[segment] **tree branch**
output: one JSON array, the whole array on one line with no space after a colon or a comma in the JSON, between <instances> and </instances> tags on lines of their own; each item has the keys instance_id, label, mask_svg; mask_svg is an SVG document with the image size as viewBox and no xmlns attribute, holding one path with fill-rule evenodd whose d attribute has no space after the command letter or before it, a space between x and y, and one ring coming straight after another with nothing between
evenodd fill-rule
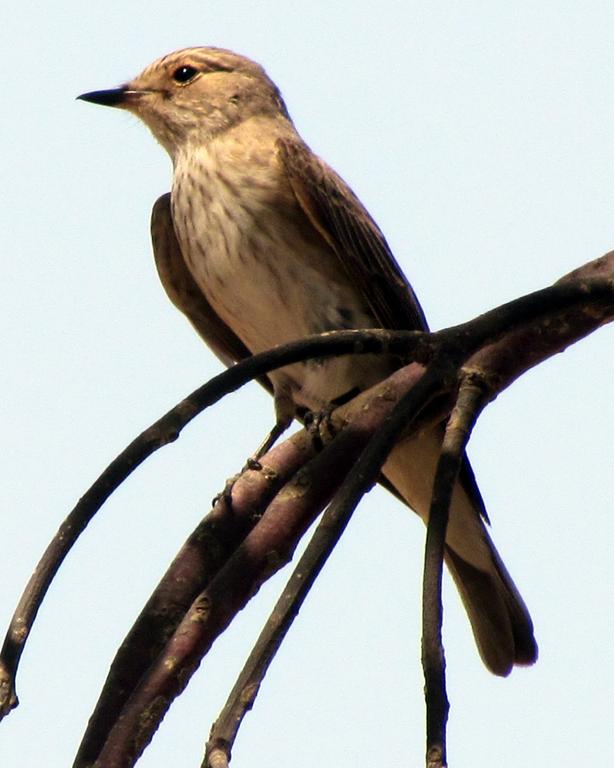
<instances>
[{"instance_id":1,"label":"tree branch","mask_svg":"<svg viewBox=\"0 0 614 768\"><path fill-rule=\"evenodd\" d=\"M288 344L250 358L221 373L196 390L144 431L123 451L117 456L82 497L64 521L45 551L26 587L14 613L0 653L0 720L19 704L15 690L15 680L20 658L38 611L46 593L65 557L96 513L110 496L142 462L160 448L176 440L184 427L201 412L250 381L286 364L311 358L348 354L398 353L401 348L420 347L426 335L415 332L374 331L347 331L324 334Z\"/></svg>"},{"instance_id":2,"label":"tree branch","mask_svg":"<svg viewBox=\"0 0 614 768\"><path fill-rule=\"evenodd\" d=\"M299 433L270 452L262 471L246 470L232 485L230 500L224 493L220 496L212 510L201 522L187 540L175 558L120 647L112 664L94 712L90 719L75 761L75 766L89 766L95 761L119 713L143 675L155 660L199 593L206 586L261 517L270 501L299 468L315 453L312 443L304 433Z\"/></svg>"},{"instance_id":3,"label":"tree branch","mask_svg":"<svg viewBox=\"0 0 614 768\"><path fill-rule=\"evenodd\" d=\"M486 401L487 388L474 376L467 376L461 383L456 403L447 423L441 452L435 476L426 537L422 601L422 658L425 680L425 695L427 714L427 737L426 768L443 768L447 765L446 754L446 728L449 706L446 693L445 672L445 658L442 637L443 608L442 599L442 582L445 541L453 492L471 431Z\"/></svg>"},{"instance_id":4,"label":"tree branch","mask_svg":"<svg viewBox=\"0 0 614 768\"><path fill-rule=\"evenodd\" d=\"M252 707L263 679L273 658L316 579L340 538L361 498L377 481L380 470L392 448L402 432L407 429L437 392L438 378L427 373L403 396L366 446L324 515L303 555L300 559L239 676L221 713L211 731L202 768L225 768L228 764L235 739L245 714Z\"/></svg>"},{"instance_id":5,"label":"tree branch","mask_svg":"<svg viewBox=\"0 0 614 768\"><path fill-rule=\"evenodd\" d=\"M176 439L185 425L200 412L252 378L303 359L344 354L392 354L427 364L437 358L440 371L447 371L439 383L437 399L414 422L414 428L443 419L453 406L458 379L448 373L464 365L467 372L477 373L488 386L490 400L524 371L614 318L614 256L612 252L568 275L558 284L499 307L470 322L436 333L369 331L336 332L286 345L246 360L209 381L140 435L105 471L75 507L48 548L20 601L0 656L0 715L16 705L14 678L23 646L43 597L62 560L97 510L119 484L156 449ZM280 460L272 480L243 477L244 486L238 485L237 505L241 508L240 494L249 487L254 491L241 519L230 522L217 508L188 541L122 647L109 676L109 688L119 695L100 722L106 722L98 734L103 740L109 728L108 715L116 719L143 674L173 631L177 631L183 616L202 615L203 604L193 597L205 591L209 640L197 639L193 649L206 648L216 634L209 629L223 628L249 596L246 584L237 585L237 592L225 605L216 584L233 581L233 562L245 567L245 557L251 564L252 593L272 571L272 563L253 554L251 544L263 552L277 529L277 550L289 558L298 537L334 492L333 484L318 494L299 485L293 488L316 506L298 513L298 506L288 506L292 520L284 520L283 489L270 505L262 520L271 519L270 510L278 509L279 521L272 529L252 524L279 488L291 488L297 479L321 482L323 473L309 475L318 458L305 449L305 435L266 456L266 462ZM331 421L340 443L350 445L352 433L362 435L353 454L349 447L346 455L356 457L368 438L423 372L416 362L334 412ZM327 473L337 476L344 460L334 448L335 441L325 448ZM171 589L176 574L190 573L187 588ZM141 659L132 676L124 677L129 660ZM147 649L147 627L152 621L156 628L151 646ZM296 474L297 467L307 459L306 475ZM197 666L201 657L192 656L188 665ZM301 459L292 454L290 445L300 451ZM220 597L223 603L210 603L206 601Z\"/></svg>"},{"instance_id":6,"label":"tree branch","mask_svg":"<svg viewBox=\"0 0 614 768\"><path fill-rule=\"evenodd\" d=\"M536 302L535 294L520 301L522 305L519 310L518 302L514 302L501 308L503 313L508 315L508 317L501 318L501 314L488 313L474 322L478 327L474 332L478 337L495 338L500 331L501 322L508 322L510 314L516 314L515 320L520 316L543 314L543 302ZM467 340L466 325L434 335L444 340L441 343L445 348L448 367L456 365L468 355L473 346L479 344L481 339L473 337ZM594 296L596 291L598 296L604 296L604 286L596 284L582 289L579 295L578 290L559 290L549 295L555 306L567 308L570 304L575 307L579 300L581 293L582 302L586 302L586 290ZM400 392L392 393L395 383L399 385L404 373L400 371L387 381L385 389L377 387L369 393L365 394L364 398L379 397L385 392L384 398L394 399L401 396ZM362 398L357 398L353 403L356 411L349 416L340 409L334 413L336 425L342 428L349 421L350 425L356 418L355 413L359 413L361 408L366 408L365 402L357 404ZM561 328L557 328L556 333L550 334L549 343L551 347L555 340L558 348L563 343L569 343L569 339L561 332ZM158 689L155 682L150 693L161 690L168 681L162 676L157 680ZM431 415L432 420L437 421L442 417L442 403L439 410ZM609 297L611 302L611 286L606 286L605 295ZM122 739L112 735L110 741L119 744ZM219 757L219 748L213 752ZM406 391L401 383L400 391ZM491 379L494 370L491 365ZM499 384L504 380L499 376ZM330 473L331 466L327 465ZM136 712L139 707L134 707ZM456 364L453 358L457 358ZM548 311L552 312L551 306ZM449 386L450 390L454 387ZM145 737L145 733L141 733Z\"/></svg>"}]
</instances>

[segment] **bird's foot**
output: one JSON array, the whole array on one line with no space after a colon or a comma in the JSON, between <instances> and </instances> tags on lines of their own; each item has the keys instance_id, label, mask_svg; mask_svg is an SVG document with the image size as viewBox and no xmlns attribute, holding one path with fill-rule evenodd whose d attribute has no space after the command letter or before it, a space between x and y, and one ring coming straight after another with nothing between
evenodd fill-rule
<instances>
[{"instance_id":1,"label":"bird's foot","mask_svg":"<svg viewBox=\"0 0 614 768\"><path fill-rule=\"evenodd\" d=\"M309 411L305 414L304 419L305 427L313 442L314 446L317 450L322 450L326 442L330 441L336 435L336 431L332 422L331 416L337 405L330 404L318 411Z\"/></svg>"},{"instance_id":2,"label":"bird's foot","mask_svg":"<svg viewBox=\"0 0 614 768\"><path fill-rule=\"evenodd\" d=\"M224 502L227 506L229 510L232 509L232 490L241 473L240 473L233 476L227 480L223 489L223 490L214 496L211 503L214 508L219 502Z\"/></svg>"}]
</instances>

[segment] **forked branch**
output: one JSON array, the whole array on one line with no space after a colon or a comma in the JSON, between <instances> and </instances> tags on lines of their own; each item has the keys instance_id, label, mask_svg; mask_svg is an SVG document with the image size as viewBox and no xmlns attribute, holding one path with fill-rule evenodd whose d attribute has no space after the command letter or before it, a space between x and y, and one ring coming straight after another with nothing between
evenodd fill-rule
<instances>
[{"instance_id":1,"label":"forked branch","mask_svg":"<svg viewBox=\"0 0 614 768\"><path fill-rule=\"evenodd\" d=\"M246 472L232 488L232 510L221 501L189 539L153 595L118 654L74 765L132 766L151 737L173 698L180 692L213 641L267 577L289 559L303 531L329 501L346 475L347 479L309 550L312 564L303 562L282 610L269 630L238 687L255 691L292 618L363 492L376 480L385 453L398 437L455 414L443 458L434 501L443 510L457 451L462 451L473 417L458 431L461 402L456 400L460 382L480 380L480 404L492 399L524 371L614 318L614 254L607 254L551 287L506 304L470 322L436 333L369 331L337 332L281 347L238 364L199 389L141 435L107 469L76 506L47 551L19 605L0 657L0 709L4 714L15 704L14 679L21 651L47 587L70 547L106 498L151 453L176 438L189 421L228 392L273 369L308 357L344 354L394 354L413 362L332 414L332 438L318 455L309 436L301 432L263 457L264 473ZM237 730L223 713L213 733L209 754L228 754ZM445 763L445 741L438 736L442 717L431 729L428 744L443 743L439 764ZM239 723L245 711L235 698L227 704ZM431 545L435 578L439 567L438 545ZM432 518L439 521L439 540L446 516L433 508Z\"/></svg>"}]
</instances>

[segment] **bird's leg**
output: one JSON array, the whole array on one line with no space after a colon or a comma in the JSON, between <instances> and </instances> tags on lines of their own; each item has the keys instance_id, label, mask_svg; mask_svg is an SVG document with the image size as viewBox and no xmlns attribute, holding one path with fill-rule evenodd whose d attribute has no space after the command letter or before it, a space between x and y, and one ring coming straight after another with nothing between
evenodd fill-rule
<instances>
[{"instance_id":1,"label":"bird's leg","mask_svg":"<svg viewBox=\"0 0 614 768\"><path fill-rule=\"evenodd\" d=\"M264 456L282 434L286 431L290 424L292 419L281 421L277 420L273 427L252 456L247 459L246 468L258 470L262 468L259 459Z\"/></svg>"},{"instance_id":2,"label":"bird's leg","mask_svg":"<svg viewBox=\"0 0 614 768\"><path fill-rule=\"evenodd\" d=\"M289 427L295 415L296 407L293 399L288 389L275 387L274 392L274 397L276 417L276 421L273 427L255 452L247 461L245 468L258 470L262 468L260 462L260 458L266 454L279 438Z\"/></svg>"},{"instance_id":3,"label":"bird's leg","mask_svg":"<svg viewBox=\"0 0 614 768\"><path fill-rule=\"evenodd\" d=\"M219 501L223 499L231 509L232 503L232 491L237 479L247 470L261 470L260 458L265 455L290 425L296 412L296 407L289 389L275 387L274 392L276 422L254 454L248 458L240 473L230 478L226 483L224 489L215 496L212 502L213 506Z\"/></svg>"}]
</instances>

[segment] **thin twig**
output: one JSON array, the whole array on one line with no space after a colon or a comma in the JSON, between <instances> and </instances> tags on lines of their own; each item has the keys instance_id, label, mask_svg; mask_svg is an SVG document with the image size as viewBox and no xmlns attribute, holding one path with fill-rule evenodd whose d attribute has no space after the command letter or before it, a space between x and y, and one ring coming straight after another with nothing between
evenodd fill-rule
<instances>
[{"instance_id":1,"label":"thin twig","mask_svg":"<svg viewBox=\"0 0 614 768\"><path fill-rule=\"evenodd\" d=\"M215 574L220 571L259 517L279 483L289 479L299 465L304 464L314 455L314 440L304 431L298 433L263 457L261 472L246 472L233 485L231 515L226 520L227 508L218 506L190 537L159 584L118 651L81 744L74 766L88 766L93 764L125 704L146 671L151 667L199 592L206 588ZM366 391L331 414L331 425L338 444L315 464L306 466L275 499L273 511L277 508L283 519L290 520L298 514L314 516L328 499L318 501L312 513L308 505L318 499L312 493L306 496L310 483L321 484L323 476L331 484L331 495L343 479L369 438L390 413L395 403L425 372L421 365L409 365L389 378L384 392ZM445 415L445 411L430 415L437 422ZM283 505L295 507L298 502L303 510L283 509ZM248 579L246 589L257 589ZM417 419L416 428L424 425Z\"/></svg>"},{"instance_id":2,"label":"thin twig","mask_svg":"<svg viewBox=\"0 0 614 768\"><path fill-rule=\"evenodd\" d=\"M486 313L474 321L434 334L415 332L371 330L365 331L338 331L290 343L247 359L220 374L195 391L137 437L105 470L79 501L63 523L38 564L17 606L0 653L0 719L16 706L15 679L20 657L45 594L65 557L92 518L115 489L149 456L163 446L177 439L182 429L197 415L227 394L279 367L315 356L321 357L345 354L390 354L425 362L431 358L434 347L442 343L464 341L468 355L485 343L495 341L514 323L528 323L557 309L592 301L612 302L612 280L608 278L613 254L608 254L576 271L556 285L521 298ZM584 278L584 273L597 274L597 278ZM586 321L590 330L595 326L594 322ZM611 315L603 313L604 320Z\"/></svg>"},{"instance_id":3,"label":"thin twig","mask_svg":"<svg viewBox=\"0 0 614 768\"><path fill-rule=\"evenodd\" d=\"M144 673L155 660L199 593L204 589L260 518L273 497L314 452L313 443L305 433L298 433L267 454L266 462L259 471L246 470L233 482L230 499L223 493L212 510L200 523L182 547L144 607L116 654L83 738L74 765L79 766L92 765L119 713Z\"/></svg>"},{"instance_id":4,"label":"thin twig","mask_svg":"<svg viewBox=\"0 0 614 768\"><path fill-rule=\"evenodd\" d=\"M403 430L407 429L438 391L436 378L427 371L426 374L397 404L388 418L373 436L328 508L274 608L233 688L225 705L211 731L202 768L222 768L229 763L232 748L244 716L251 709L268 668L306 597L343 532L362 497L376 482L382 466Z\"/></svg>"},{"instance_id":5,"label":"thin twig","mask_svg":"<svg viewBox=\"0 0 614 768\"><path fill-rule=\"evenodd\" d=\"M221 633L262 582L286 563L297 541L322 505L314 505L314 497L323 500L323 491L335 491L340 478L347 477L343 492L328 517L329 524L319 527L318 542L311 550L310 557L315 557L312 568L317 572L324 562L327 543L334 544L358 499L377 481L381 465L408 421L438 392L438 380L426 373L395 407L393 411L357 462L351 457L343 473L333 475L323 470L329 465L326 453L335 451L345 456L348 448L356 441L347 429L328 445L299 475L308 471L312 476L307 483L299 476L286 494L293 503L281 503L281 515L276 513L274 500L260 522L209 586L197 599L156 663L134 693L118 720L96 762L97 768L108 768L118 765L128 768L134 764L154 733L173 699L181 692L215 638Z\"/></svg>"},{"instance_id":6,"label":"thin twig","mask_svg":"<svg viewBox=\"0 0 614 768\"><path fill-rule=\"evenodd\" d=\"M326 473L325 469L331 462L336 465L342 459L347 462L345 473L350 469L353 458L354 437L344 432L301 470L280 492L269 506L262 518L195 600L158 657L135 688L121 713L116 713L116 720L95 763L102 768L118 765L130 767L147 744L172 701L181 692L215 640L268 577L288 562L294 547L308 526L329 500L341 481L343 474Z\"/></svg>"},{"instance_id":7,"label":"thin twig","mask_svg":"<svg viewBox=\"0 0 614 768\"><path fill-rule=\"evenodd\" d=\"M176 439L185 425L204 409L248 381L276 368L314 356L322 357L343 354L394 354L424 362L430 359L434 348L449 345L463 347L468 356L485 343L493 343L515 324L527 324L536 319L577 305L587 311L578 319L578 329L563 333L561 347L577 339L612 318L612 273L613 253L581 267L556 285L504 305L469 323L434 334L395 331L342 331L295 342L248 359L221 374L196 391L144 432L112 462L74 508L47 549L29 582L15 612L0 655L0 718L16 705L15 676L21 654L44 595L64 558L93 516L108 497L135 468L157 449ZM508 362L507 379L539 361L541 350L527 357L525 367ZM505 358L504 344L498 362Z\"/></svg>"},{"instance_id":8,"label":"thin twig","mask_svg":"<svg viewBox=\"0 0 614 768\"><path fill-rule=\"evenodd\" d=\"M422 645L422 658L425 680L425 696L427 712L427 737L426 768L443 768L447 765L446 756L446 728L449 706L446 693L445 672L445 658L442 637L443 608L441 590L445 539L452 496L462 462L466 445L472 429L488 397L484 384L475 377L466 377L461 380L457 401L448 421L435 476L426 537L423 586Z\"/></svg>"},{"instance_id":9,"label":"thin twig","mask_svg":"<svg viewBox=\"0 0 614 768\"><path fill-rule=\"evenodd\" d=\"M15 680L20 658L40 606L53 579L66 556L93 517L109 497L141 463L160 448L176 440L184 427L201 412L250 381L284 365L313 357L323 357L344 354L371 354L388 353L392 349L396 354L420 344L420 338L426 335L417 332L367 331L344 331L318 335L284 345L247 359L216 376L193 392L144 431L114 459L82 497L64 521L42 556L19 601L8 629L0 655L0 720L18 704L15 688Z\"/></svg>"}]
</instances>

